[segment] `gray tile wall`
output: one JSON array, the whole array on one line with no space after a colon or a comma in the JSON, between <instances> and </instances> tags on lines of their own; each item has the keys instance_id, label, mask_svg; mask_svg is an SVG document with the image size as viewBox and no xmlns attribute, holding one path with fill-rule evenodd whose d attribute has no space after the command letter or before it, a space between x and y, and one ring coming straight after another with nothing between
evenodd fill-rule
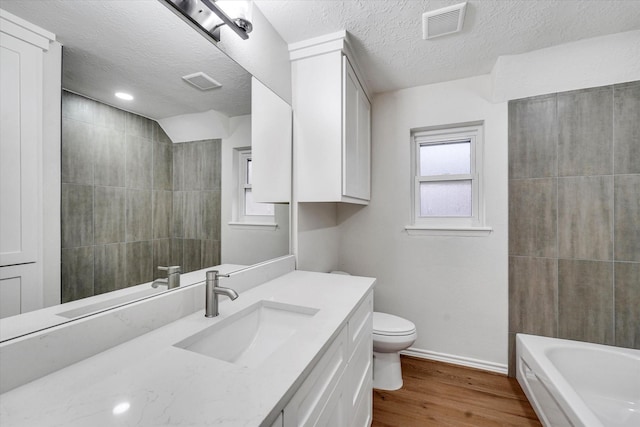
<instances>
[{"instance_id":1,"label":"gray tile wall","mask_svg":"<svg viewBox=\"0 0 640 427\"><path fill-rule=\"evenodd\" d=\"M64 91L62 101L62 199L61 203L62 239L62 301L66 302L153 280L166 274L157 270L158 265L181 265L184 273L220 263L220 139L174 144L155 121Z\"/></svg>"},{"instance_id":2,"label":"gray tile wall","mask_svg":"<svg viewBox=\"0 0 640 427\"><path fill-rule=\"evenodd\" d=\"M220 200L221 140L204 140L174 144L173 159L173 198L172 202L173 217L171 229L171 257L174 263L180 264L185 272L219 264L220 260Z\"/></svg>"},{"instance_id":3,"label":"gray tile wall","mask_svg":"<svg viewBox=\"0 0 640 427\"><path fill-rule=\"evenodd\" d=\"M640 81L509 101L509 374L514 375L515 349L515 334L519 332L640 349Z\"/></svg>"}]
</instances>

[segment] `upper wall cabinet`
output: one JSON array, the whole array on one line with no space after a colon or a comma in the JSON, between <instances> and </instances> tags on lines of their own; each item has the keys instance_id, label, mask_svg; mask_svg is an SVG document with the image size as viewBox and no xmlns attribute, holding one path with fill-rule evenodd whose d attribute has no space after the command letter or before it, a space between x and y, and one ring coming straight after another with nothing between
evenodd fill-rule
<instances>
[{"instance_id":1,"label":"upper wall cabinet","mask_svg":"<svg viewBox=\"0 0 640 427\"><path fill-rule=\"evenodd\" d=\"M291 106L254 77L252 77L252 106L251 129L252 151L252 192L255 201L269 203L290 203L291 195L292 159L292 117Z\"/></svg>"},{"instance_id":2,"label":"upper wall cabinet","mask_svg":"<svg viewBox=\"0 0 640 427\"><path fill-rule=\"evenodd\" d=\"M342 202L367 204L370 199L370 103L366 91L357 75L349 50L347 35L345 31L328 36L290 45L292 64L294 127L295 190L299 202Z\"/></svg>"}]
</instances>

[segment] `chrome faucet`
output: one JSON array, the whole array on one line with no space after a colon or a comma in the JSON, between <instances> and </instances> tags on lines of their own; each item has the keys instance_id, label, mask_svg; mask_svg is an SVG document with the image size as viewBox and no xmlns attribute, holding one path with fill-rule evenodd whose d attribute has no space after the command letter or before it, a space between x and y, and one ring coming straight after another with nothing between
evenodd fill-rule
<instances>
[{"instance_id":1,"label":"chrome faucet","mask_svg":"<svg viewBox=\"0 0 640 427\"><path fill-rule=\"evenodd\" d=\"M205 310L205 317L215 317L219 315L218 302L218 295L221 294L228 296L231 300L235 300L238 296L237 292L232 289L219 286L219 277L231 277L227 274L221 274L216 270L206 271L206 287Z\"/></svg>"},{"instance_id":2,"label":"chrome faucet","mask_svg":"<svg viewBox=\"0 0 640 427\"><path fill-rule=\"evenodd\" d=\"M176 288L180 286L180 276L181 270L180 266L167 266L169 267L161 266L157 266L158 270L167 271L167 278L163 278L154 280L152 284L152 288L156 288L161 285L167 286L168 289Z\"/></svg>"}]
</instances>

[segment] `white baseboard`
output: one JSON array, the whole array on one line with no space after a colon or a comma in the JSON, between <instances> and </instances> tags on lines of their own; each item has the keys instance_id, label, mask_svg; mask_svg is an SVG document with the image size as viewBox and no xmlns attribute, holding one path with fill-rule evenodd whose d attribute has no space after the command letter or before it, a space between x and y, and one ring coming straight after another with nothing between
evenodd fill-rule
<instances>
[{"instance_id":1,"label":"white baseboard","mask_svg":"<svg viewBox=\"0 0 640 427\"><path fill-rule=\"evenodd\" d=\"M410 348L399 353L409 356L443 362L463 366L494 372L506 375L508 374L508 365L471 358L426 350L410 347Z\"/></svg>"}]
</instances>

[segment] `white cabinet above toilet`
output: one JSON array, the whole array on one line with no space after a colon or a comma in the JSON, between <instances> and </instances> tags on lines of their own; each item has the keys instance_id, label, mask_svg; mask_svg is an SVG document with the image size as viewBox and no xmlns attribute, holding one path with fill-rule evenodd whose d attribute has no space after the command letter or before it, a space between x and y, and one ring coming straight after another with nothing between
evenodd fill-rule
<instances>
[{"instance_id":1,"label":"white cabinet above toilet","mask_svg":"<svg viewBox=\"0 0 640 427\"><path fill-rule=\"evenodd\" d=\"M367 204L370 199L370 158L371 145L370 122L371 106L366 90L357 73L357 67L349 54L347 33L343 32L290 45L292 66L294 122L294 137L297 197L300 202L342 202Z\"/></svg>"}]
</instances>

